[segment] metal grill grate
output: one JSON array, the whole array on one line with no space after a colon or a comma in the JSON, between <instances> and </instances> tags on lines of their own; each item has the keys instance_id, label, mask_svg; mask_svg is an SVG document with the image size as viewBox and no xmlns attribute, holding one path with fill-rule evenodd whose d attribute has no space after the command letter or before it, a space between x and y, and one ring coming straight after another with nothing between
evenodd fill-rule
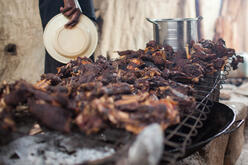
<instances>
[{"instance_id":1,"label":"metal grill grate","mask_svg":"<svg viewBox=\"0 0 248 165\"><path fill-rule=\"evenodd\" d=\"M230 66L231 65L227 64L224 70L213 75L209 75L202 81L197 85L194 86L196 92L195 97L197 98L197 102L196 109L190 114L183 116L180 123L176 125L170 127L166 129L165 133L164 146L164 150L161 162L161 164L176 164L177 160L185 155L186 151L186 147L192 144L192 138L198 135L198 131L203 125L204 121L206 121L208 115L211 111L211 107L213 106L215 101L218 101L219 97L219 91L222 87L221 85L226 80L230 70ZM117 147L119 151L117 153L110 157L102 160L95 164L98 164L115 164L122 153L127 153L128 149L129 145L131 145L135 138L132 134L128 133L128 132L113 128L113 129L103 131L99 136L92 135L90 138L97 141L100 141L113 147ZM119 150L120 146L128 146L123 148L126 150Z\"/></svg>"},{"instance_id":2,"label":"metal grill grate","mask_svg":"<svg viewBox=\"0 0 248 165\"><path fill-rule=\"evenodd\" d=\"M210 113L211 108L214 102L219 100L219 92L231 69L229 63L225 66L224 71L214 73L216 74L206 76L200 83L194 86L194 88L196 91L195 97L198 101L197 102L196 109L190 114L184 116L179 124L169 127L165 132L164 151L161 163L164 164L175 164L177 160L185 155L186 147L191 144L191 139L198 134L197 130L203 126L203 121L207 120L207 114Z\"/></svg>"}]
</instances>

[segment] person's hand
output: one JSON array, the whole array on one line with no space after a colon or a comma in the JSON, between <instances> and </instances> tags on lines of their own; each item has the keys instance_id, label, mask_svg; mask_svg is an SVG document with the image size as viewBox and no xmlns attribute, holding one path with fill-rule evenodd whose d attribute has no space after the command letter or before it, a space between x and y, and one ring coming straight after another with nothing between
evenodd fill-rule
<instances>
[{"instance_id":1,"label":"person's hand","mask_svg":"<svg viewBox=\"0 0 248 165\"><path fill-rule=\"evenodd\" d=\"M62 7L60 8L60 12L65 16L70 19L68 23L64 26L67 28L71 28L75 26L79 21L79 20L81 13L79 9L77 8L76 7L74 0L64 0L64 7Z\"/></svg>"}]
</instances>

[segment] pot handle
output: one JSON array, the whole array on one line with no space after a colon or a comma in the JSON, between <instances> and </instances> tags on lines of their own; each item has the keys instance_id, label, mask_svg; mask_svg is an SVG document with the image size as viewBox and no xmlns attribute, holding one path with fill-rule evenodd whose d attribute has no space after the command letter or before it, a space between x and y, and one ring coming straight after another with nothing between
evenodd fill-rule
<instances>
[{"instance_id":1,"label":"pot handle","mask_svg":"<svg viewBox=\"0 0 248 165\"><path fill-rule=\"evenodd\" d=\"M245 119L243 119L241 120L235 121L231 127L231 128L224 132L226 133L223 134L229 134L235 131L244 123Z\"/></svg>"},{"instance_id":2,"label":"pot handle","mask_svg":"<svg viewBox=\"0 0 248 165\"><path fill-rule=\"evenodd\" d=\"M204 18L202 16L198 16L197 19L197 21L200 21Z\"/></svg>"},{"instance_id":3,"label":"pot handle","mask_svg":"<svg viewBox=\"0 0 248 165\"><path fill-rule=\"evenodd\" d=\"M146 18L147 21L152 23L156 25L159 29L161 28L159 24L151 19L150 18Z\"/></svg>"}]
</instances>

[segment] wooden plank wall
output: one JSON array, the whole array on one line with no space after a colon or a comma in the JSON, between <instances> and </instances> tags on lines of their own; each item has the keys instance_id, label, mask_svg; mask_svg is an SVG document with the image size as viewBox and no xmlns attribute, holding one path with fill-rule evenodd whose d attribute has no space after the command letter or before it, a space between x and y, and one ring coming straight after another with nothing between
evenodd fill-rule
<instances>
[{"instance_id":1,"label":"wooden plank wall","mask_svg":"<svg viewBox=\"0 0 248 165\"><path fill-rule=\"evenodd\" d=\"M207 39L213 39L213 38L215 34L215 28L216 20L219 16L220 9L221 5L221 0L199 0L200 8L200 15L203 16L202 25L202 38Z\"/></svg>"},{"instance_id":2,"label":"wooden plank wall","mask_svg":"<svg viewBox=\"0 0 248 165\"><path fill-rule=\"evenodd\" d=\"M94 0L96 11L98 18L100 41L95 55L101 54L106 56L116 50L135 49L144 48L146 42L152 39L152 24L145 20L146 17L157 18L195 17L195 0ZM44 49L42 41L42 31L38 9L38 0L0 0L0 84L3 80L12 81L22 78L29 81L34 82L38 80L43 71L44 59ZM227 42L228 46L234 47L239 51L248 51L247 40L247 32L248 0L223 0L223 7L221 13L219 13L220 9L221 0L199 0L200 4L201 14L204 18L202 25L203 37L209 39L216 37L223 37ZM6 46L12 43L17 46L17 52L12 54L13 47L8 48L10 53L5 52Z\"/></svg>"},{"instance_id":3,"label":"wooden plank wall","mask_svg":"<svg viewBox=\"0 0 248 165\"><path fill-rule=\"evenodd\" d=\"M101 38L100 36L99 48L96 54L100 54L105 55L113 51L120 50L133 49L144 48L146 42L153 39L152 24L146 21L145 18L166 18L189 17L195 17L195 11L194 0L152 0L154 1L148 0L95 0L96 8L100 10L100 16L103 20Z\"/></svg>"},{"instance_id":4,"label":"wooden plank wall","mask_svg":"<svg viewBox=\"0 0 248 165\"><path fill-rule=\"evenodd\" d=\"M215 27L215 38L223 38L226 42L227 46L235 48L237 52L239 52L248 51L248 1L246 0L223 0L223 6L220 17L217 19Z\"/></svg>"}]
</instances>

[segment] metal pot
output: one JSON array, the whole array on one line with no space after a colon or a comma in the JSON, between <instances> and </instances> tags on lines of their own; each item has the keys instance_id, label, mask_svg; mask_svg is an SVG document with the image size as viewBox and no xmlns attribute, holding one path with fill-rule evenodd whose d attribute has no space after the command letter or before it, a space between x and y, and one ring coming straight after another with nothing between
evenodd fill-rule
<instances>
[{"instance_id":1,"label":"metal pot","mask_svg":"<svg viewBox=\"0 0 248 165\"><path fill-rule=\"evenodd\" d=\"M153 23L154 40L155 40L160 44L164 45L168 44L168 45L172 46L175 51L180 50L184 50L185 48L192 40L197 41L199 40L198 35L198 22L204 18L200 16L201 17L193 18L187 18L167 19L154 19L146 18L149 22Z\"/></svg>"}]
</instances>

